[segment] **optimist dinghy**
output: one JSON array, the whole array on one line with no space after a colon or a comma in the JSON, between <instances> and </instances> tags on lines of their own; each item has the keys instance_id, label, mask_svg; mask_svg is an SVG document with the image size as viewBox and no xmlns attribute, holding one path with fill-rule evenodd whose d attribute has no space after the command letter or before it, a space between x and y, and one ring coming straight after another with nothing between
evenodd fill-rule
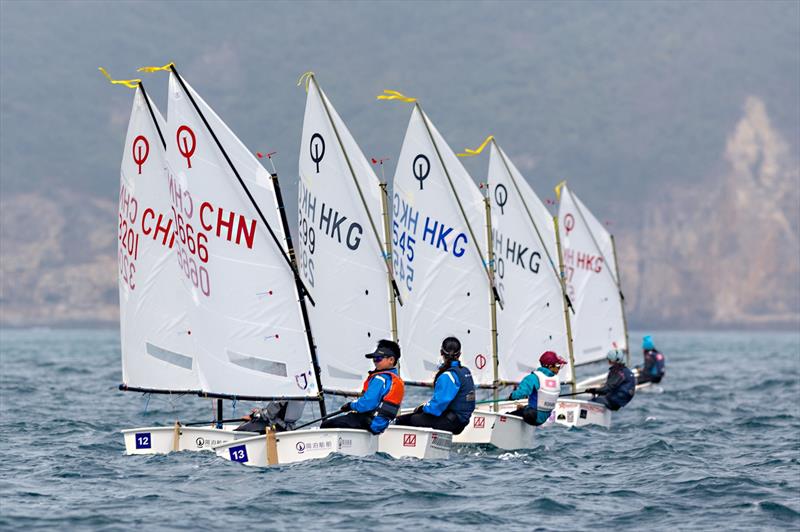
<instances>
[{"instance_id":1,"label":"optimist dinghy","mask_svg":"<svg viewBox=\"0 0 800 532\"><path fill-rule=\"evenodd\" d=\"M403 306L399 308L399 335L404 351L400 372L407 384L431 386L438 366L435 362L436 351L443 337L452 334L462 342L461 364L469 368L477 388L496 390L499 383L497 349L497 309L500 295L495 284L495 271L487 266L493 263L492 234L488 203L460 161L419 104L415 104L403 143L394 180L392 242L394 246L393 265L403 299ZM533 430L520 418L512 416L496 416L489 412L490 421L480 430L467 430L451 439L455 443L492 443L503 449L531 448Z\"/></svg>"},{"instance_id":2,"label":"optimist dinghy","mask_svg":"<svg viewBox=\"0 0 800 532\"><path fill-rule=\"evenodd\" d=\"M168 330L169 338L180 337L184 343L172 348L148 349L152 338L164 328L162 323L155 324L132 343L136 350L123 348L123 368L149 364L155 370L136 373L137 381L124 371L123 389L148 392L184 392L190 384L204 397L256 400L319 400L321 414L326 412L305 301L307 294L292 258L291 242L276 175L270 175L202 99L170 66L169 115L166 127L167 151L167 172L162 181L162 194L170 203L164 216L142 217L153 226L142 225L142 234L150 238L163 238L163 246L172 251L158 266L179 263L170 283L181 288L174 300L174 314L165 316L166 323L181 322ZM204 449L249 436L228 429L177 427L126 429L125 438L137 453L192 449L183 441L194 436L195 447L202 434ZM276 455L288 462L319 457L320 443L331 452L365 455L377 451L377 438L367 433L354 435L339 428L281 434L281 441L297 445L306 434L313 431L317 452ZM166 370L186 377L184 387L176 388ZM162 302L166 293L147 291L154 301ZM222 456L244 462L240 454ZM164 386L156 389L151 383L156 379ZM127 320L122 327L125 340Z\"/></svg>"},{"instance_id":3,"label":"optimist dinghy","mask_svg":"<svg viewBox=\"0 0 800 532\"><path fill-rule=\"evenodd\" d=\"M321 378L325 393L358 397L362 390L363 379L373 367L364 354L373 350L376 341L383 338L398 341L397 333L396 306L403 303L392 263L392 243L386 192L370 164L313 74L303 76L307 84L307 96L299 162L300 180L298 194L300 273L316 304L308 309L321 369ZM424 428L406 427L399 431L391 427L379 436L379 450L395 457L448 458L453 434ZM400 361L401 366L412 358L405 348Z\"/></svg>"}]
</instances>

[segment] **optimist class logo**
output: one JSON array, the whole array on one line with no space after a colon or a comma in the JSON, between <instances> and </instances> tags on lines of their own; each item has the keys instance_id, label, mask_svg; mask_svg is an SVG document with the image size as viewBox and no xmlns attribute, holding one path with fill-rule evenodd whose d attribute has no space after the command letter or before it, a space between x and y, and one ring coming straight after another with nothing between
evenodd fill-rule
<instances>
[{"instance_id":1,"label":"optimist class logo","mask_svg":"<svg viewBox=\"0 0 800 532\"><path fill-rule=\"evenodd\" d=\"M567 235L568 234L573 230L575 225L575 221L574 216L570 213L569 213L565 215L564 220L564 226L566 230Z\"/></svg>"},{"instance_id":2,"label":"optimist class logo","mask_svg":"<svg viewBox=\"0 0 800 532\"><path fill-rule=\"evenodd\" d=\"M191 158L195 151L196 145L196 138L194 133L187 125L183 125L178 128L176 135L178 150L187 161L187 168L191 168Z\"/></svg>"},{"instance_id":3,"label":"optimist class logo","mask_svg":"<svg viewBox=\"0 0 800 532\"><path fill-rule=\"evenodd\" d=\"M142 166L149 156L149 143L145 137L139 134L135 139L132 145L132 153L134 162L138 165L138 174L141 175L142 171Z\"/></svg>"}]
</instances>

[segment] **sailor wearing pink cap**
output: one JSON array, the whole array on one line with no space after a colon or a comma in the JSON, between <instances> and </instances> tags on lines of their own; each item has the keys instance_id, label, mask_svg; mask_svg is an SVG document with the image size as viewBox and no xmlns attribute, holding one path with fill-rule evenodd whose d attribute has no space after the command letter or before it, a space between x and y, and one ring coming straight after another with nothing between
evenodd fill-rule
<instances>
[{"instance_id":1,"label":"sailor wearing pink cap","mask_svg":"<svg viewBox=\"0 0 800 532\"><path fill-rule=\"evenodd\" d=\"M512 400L527 399L528 405L507 414L521 417L530 425L536 426L541 425L548 419L555 406L560 393L560 384L558 376L561 366L567 362L562 359L555 353L550 350L542 354L539 360L541 367L526 376L508 398Z\"/></svg>"}]
</instances>

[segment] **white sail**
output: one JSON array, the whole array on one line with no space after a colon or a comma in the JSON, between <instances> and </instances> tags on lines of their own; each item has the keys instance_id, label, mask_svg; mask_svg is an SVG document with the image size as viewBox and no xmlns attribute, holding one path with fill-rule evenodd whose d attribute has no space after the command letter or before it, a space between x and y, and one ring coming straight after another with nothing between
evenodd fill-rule
<instances>
[{"instance_id":1,"label":"white sail","mask_svg":"<svg viewBox=\"0 0 800 532\"><path fill-rule=\"evenodd\" d=\"M553 217L516 167L496 143L492 142L491 147L488 179L492 214L492 227L496 281L504 307L497 309L499 380L517 382L539 366L538 360L543 351L554 351L565 360L569 360L568 341L564 312L565 305L558 272L558 258ZM566 367L561 369L562 381L569 380L570 369Z\"/></svg>"},{"instance_id":2,"label":"white sail","mask_svg":"<svg viewBox=\"0 0 800 532\"><path fill-rule=\"evenodd\" d=\"M151 101L147 100L141 88L136 88L126 139L120 177L118 241L120 316L123 385L133 388L168 391L196 391L200 389L197 364L192 340L187 333L188 327L185 292L177 282L179 272L173 247L172 218L169 199L164 145L158 130L165 132L164 119Z\"/></svg>"},{"instance_id":3,"label":"white sail","mask_svg":"<svg viewBox=\"0 0 800 532\"><path fill-rule=\"evenodd\" d=\"M316 304L309 311L324 388L341 391L360 392L363 378L373 365L363 355L374 350L377 339L391 339L391 323L384 235L380 184L372 169L345 125L313 78L309 83L299 158L298 221L299 225L298 262L302 277Z\"/></svg>"},{"instance_id":4,"label":"white sail","mask_svg":"<svg viewBox=\"0 0 800 532\"><path fill-rule=\"evenodd\" d=\"M207 128L174 73L170 75L168 124L166 132L170 198L177 232L175 241L184 284L191 297L190 319L192 335L199 355L202 390L207 393L243 397L299 397L316 395L317 391L310 350L298 302L299 298L292 272L284 256L286 246L271 177L234 134L187 83L186 87L208 122ZM276 244L212 136L213 131L281 244Z\"/></svg>"},{"instance_id":5,"label":"white sail","mask_svg":"<svg viewBox=\"0 0 800 532\"><path fill-rule=\"evenodd\" d=\"M604 359L607 351L613 348L626 349L622 302L617 280L611 236L565 184L560 192L559 225L568 294L575 310L572 320L573 352L576 366Z\"/></svg>"},{"instance_id":6,"label":"white sail","mask_svg":"<svg viewBox=\"0 0 800 532\"><path fill-rule=\"evenodd\" d=\"M398 310L398 333L403 352L401 371L403 378L415 382L432 382L439 360L439 349L443 338L451 335L460 339L462 346L461 362L470 369L477 384L490 385L493 379L489 280L480 253L487 257L485 209L482 196L468 173L419 106L415 106L402 147L394 179L392 210L392 237L394 272L404 303ZM459 208L459 199L467 219ZM453 185L448 182L447 172Z\"/></svg>"}]
</instances>

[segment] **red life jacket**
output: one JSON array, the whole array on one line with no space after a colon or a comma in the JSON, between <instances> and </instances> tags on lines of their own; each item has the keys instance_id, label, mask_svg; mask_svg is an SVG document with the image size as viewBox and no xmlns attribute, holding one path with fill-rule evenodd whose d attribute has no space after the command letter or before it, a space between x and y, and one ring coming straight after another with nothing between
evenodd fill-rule
<instances>
[{"instance_id":1,"label":"red life jacket","mask_svg":"<svg viewBox=\"0 0 800 532\"><path fill-rule=\"evenodd\" d=\"M369 374L363 383L362 394L366 392L370 382L376 375L388 375L391 379L391 385L389 390L382 399L374 413L393 421L399 412L401 403L404 396L404 382L398 375L390 371L378 371Z\"/></svg>"}]
</instances>

